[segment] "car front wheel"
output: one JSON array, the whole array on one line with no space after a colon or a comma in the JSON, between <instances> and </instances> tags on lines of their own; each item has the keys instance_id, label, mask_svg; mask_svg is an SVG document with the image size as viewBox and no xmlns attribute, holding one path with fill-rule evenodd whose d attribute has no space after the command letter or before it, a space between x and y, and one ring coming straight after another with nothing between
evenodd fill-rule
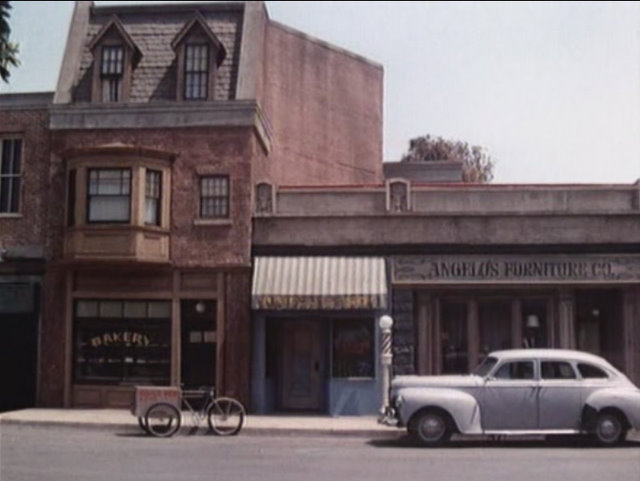
<instances>
[{"instance_id":1,"label":"car front wheel","mask_svg":"<svg viewBox=\"0 0 640 481\"><path fill-rule=\"evenodd\" d=\"M597 419L594 433L597 441L600 445L607 446L612 446L618 444L624 440L626 436L626 430L622 421L619 416L611 412L604 412L599 415Z\"/></svg>"},{"instance_id":2,"label":"car front wheel","mask_svg":"<svg viewBox=\"0 0 640 481\"><path fill-rule=\"evenodd\" d=\"M448 441L452 433L449 421L446 415L438 411L431 410L416 414L409 424L408 430L412 437L422 446L440 446Z\"/></svg>"}]
</instances>

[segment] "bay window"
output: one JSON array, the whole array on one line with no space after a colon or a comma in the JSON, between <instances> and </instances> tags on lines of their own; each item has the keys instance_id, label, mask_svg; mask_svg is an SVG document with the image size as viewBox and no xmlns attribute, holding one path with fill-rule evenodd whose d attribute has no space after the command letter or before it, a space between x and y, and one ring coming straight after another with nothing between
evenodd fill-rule
<instances>
[{"instance_id":1,"label":"bay window","mask_svg":"<svg viewBox=\"0 0 640 481\"><path fill-rule=\"evenodd\" d=\"M159 226L161 218L161 203L162 181L162 174L160 171L152 170L146 170L145 185L145 224Z\"/></svg>"},{"instance_id":2,"label":"bay window","mask_svg":"<svg viewBox=\"0 0 640 481\"><path fill-rule=\"evenodd\" d=\"M100 222L119 222L124 223L129 222L130 218L131 190L131 169L89 169L88 184L88 200L87 219L89 223Z\"/></svg>"}]
</instances>

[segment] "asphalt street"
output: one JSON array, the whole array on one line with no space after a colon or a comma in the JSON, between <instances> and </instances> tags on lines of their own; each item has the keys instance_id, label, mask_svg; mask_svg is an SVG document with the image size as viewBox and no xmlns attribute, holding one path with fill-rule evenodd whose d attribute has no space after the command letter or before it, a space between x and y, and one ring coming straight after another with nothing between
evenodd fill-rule
<instances>
[{"instance_id":1,"label":"asphalt street","mask_svg":"<svg viewBox=\"0 0 640 481\"><path fill-rule=\"evenodd\" d=\"M78 428L1 425L0 430L0 481L139 480L277 481L348 480L415 480L568 481L636 481L640 480L640 443L631 443L619 448L603 449L579 443L563 441L542 442L520 441L491 442L463 441L446 448L428 449L414 447L406 440L380 440L329 436L319 437L281 437L240 435L235 437L225 438L202 434L184 434L168 439L149 438L138 431L87 430Z\"/></svg>"}]
</instances>

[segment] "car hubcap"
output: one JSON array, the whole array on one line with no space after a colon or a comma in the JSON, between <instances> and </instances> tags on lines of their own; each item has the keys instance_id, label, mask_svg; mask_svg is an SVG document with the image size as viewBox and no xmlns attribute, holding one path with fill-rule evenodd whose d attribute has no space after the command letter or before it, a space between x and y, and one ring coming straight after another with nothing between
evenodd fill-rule
<instances>
[{"instance_id":1,"label":"car hubcap","mask_svg":"<svg viewBox=\"0 0 640 481\"><path fill-rule=\"evenodd\" d=\"M607 419L602 420L599 426L600 437L604 440L610 441L616 438L618 434L618 425L615 420L609 418L605 418Z\"/></svg>"},{"instance_id":2,"label":"car hubcap","mask_svg":"<svg viewBox=\"0 0 640 481\"><path fill-rule=\"evenodd\" d=\"M424 439L432 440L436 440L441 438L445 430L445 427L443 422L440 418L436 417L428 416L422 421L420 428L421 433Z\"/></svg>"}]
</instances>

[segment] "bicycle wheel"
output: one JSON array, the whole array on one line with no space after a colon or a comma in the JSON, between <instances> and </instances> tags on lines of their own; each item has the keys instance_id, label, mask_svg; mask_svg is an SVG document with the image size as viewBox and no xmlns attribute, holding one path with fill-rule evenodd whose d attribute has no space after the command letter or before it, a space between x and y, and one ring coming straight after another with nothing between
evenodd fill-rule
<instances>
[{"instance_id":1,"label":"bicycle wheel","mask_svg":"<svg viewBox=\"0 0 640 481\"><path fill-rule=\"evenodd\" d=\"M149 408L145 418L147 430L152 435L158 437L169 437L176 433L180 427L181 421L181 414L173 405L166 403L156 403Z\"/></svg>"},{"instance_id":2,"label":"bicycle wheel","mask_svg":"<svg viewBox=\"0 0 640 481\"><path fill-rule=\"evenodd\" d=\"M231 398L216 398L212 403L208 410L208 423L211 430L219 435L235 435L240 431L243 425L245 416L245 410L242 404L236 400Z\"/></svg>"},{"instance_id":3,"label":"bicycle wheel","mask_svg":"<svg viewBox=\"0 0 640 481\"><path fill-rule=\"evenodd\" d=\"M149 433L149 431L146 422L146 418L144 417L138 417L138 423L142 430L143 429L148 435Z\"/></svg>"}]
</instances>

